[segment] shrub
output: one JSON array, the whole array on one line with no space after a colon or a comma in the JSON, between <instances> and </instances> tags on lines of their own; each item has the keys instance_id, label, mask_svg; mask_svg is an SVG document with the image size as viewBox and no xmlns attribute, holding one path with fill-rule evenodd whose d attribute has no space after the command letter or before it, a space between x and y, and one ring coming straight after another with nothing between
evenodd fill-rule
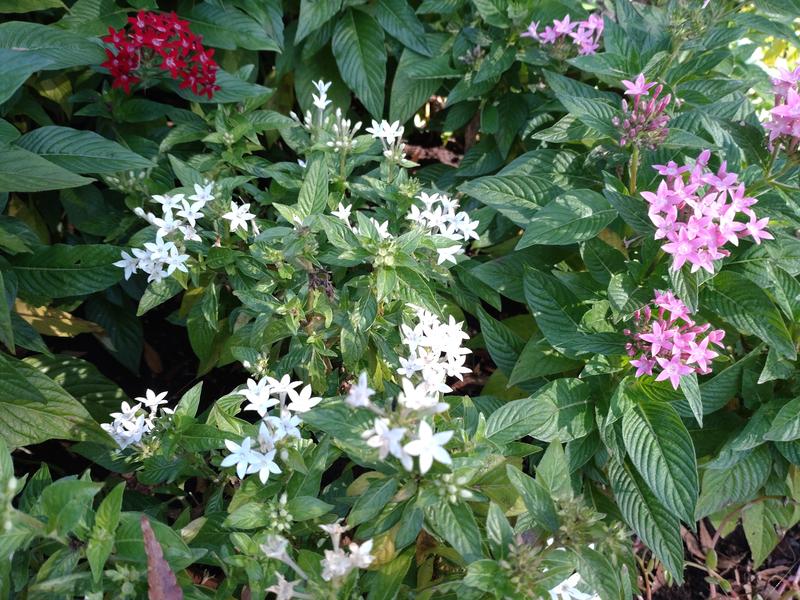
<instances>
[{"instance_id":1,"label":"shrub","mask_svg":"<svg viewBox=\"0 0 800 600\"><path fill-rule=\"evenodd\" d=\"M193 3L34 0L0 6L15 18L0 24L0 342L0 495L4 533L0 547L0 590L6 597L381 598L632 598L638 589L685 580L682 532L705 520L718 530L700 568L710 585L733 590L717 568L714 544L740 520L756 567L800 517L796 505L800 431L796 396L798 285L797 88L795 14L791 2L602 2L591 10L572 0L209 1ZM192 370L162 368L177 355L191 354Z\"/></svg>"}]
</instances>

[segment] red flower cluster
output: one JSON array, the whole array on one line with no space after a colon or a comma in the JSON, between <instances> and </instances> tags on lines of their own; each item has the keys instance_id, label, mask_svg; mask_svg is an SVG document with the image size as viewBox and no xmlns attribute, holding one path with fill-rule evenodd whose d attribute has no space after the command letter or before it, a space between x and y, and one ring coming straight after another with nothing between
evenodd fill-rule
<instances>
[{"instance_id":1,"label":"red flower cluster","mask_svg":"<svg viewBox=\"0 0 800 600\"><path fill-rule=\"evenodd\" d=\"M190 32L188 21L180 20L175 13L163 14L141 11L134 17L129 17L130 30L109 28L109 34L102 40L113 45L115 50L106 49L107 59L101 66L106 67L114 78L112 87L121 88L128 94L132 85L140 81L143 70L156 67L168 72L172 78L179 79L181 89L189 88L196 94L212 97L214 92L220 88L216 84L217 63L213 59L214 49L204 49L201 37Z\"/></svg>"}]
</instances>

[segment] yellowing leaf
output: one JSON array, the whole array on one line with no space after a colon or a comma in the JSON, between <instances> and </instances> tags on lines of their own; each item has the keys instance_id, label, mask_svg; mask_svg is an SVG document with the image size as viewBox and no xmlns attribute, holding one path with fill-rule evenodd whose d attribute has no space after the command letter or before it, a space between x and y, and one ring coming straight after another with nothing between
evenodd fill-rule
<instances>
[{"instance_id":1,"label":"yellowing leaf","mask_svg":"<svg viewBox=\"0 0 800 600\"><path fill-rule=\"evenodd\" d=\"M61 337L72 337L84 333L98 333L103 332L103 328L93 322L81 319L65 311L51 307L34 307L17 299L15 306L16 312L40 334Z\"/></svg>"}]
</instances>

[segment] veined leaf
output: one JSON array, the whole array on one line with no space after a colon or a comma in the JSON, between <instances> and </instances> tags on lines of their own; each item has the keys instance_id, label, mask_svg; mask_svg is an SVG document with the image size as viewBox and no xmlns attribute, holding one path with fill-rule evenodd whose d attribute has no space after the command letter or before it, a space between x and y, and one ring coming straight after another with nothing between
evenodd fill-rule
<instances>
[{"instance_id":1,"label":"veined leaf","mask_svg":"<svg viewBox=\"0 0 800 600\"><path fill-rule=\"evenodd\" d=\"M363 12L350 8L337 22L332 41L333 53L343 79L354 92L374 118L382 119L384 103L384 88L386 76L386 54L383 31L373 18Z\"/></svg>"},{"instance_id":2,"label":"veined leaf","mask_svg":"<svg viewBox=\"0 0 800 600\"><path fill-rule=\"evenodd\" d=\"M401 42L408 48L426 56L431 56L432 52L426 40L424 27L406 0L379 0L374 9L374 16L387 33Z\"/></svg>"},{"instance_id":3,"label":"veined leaf","mask_svg":"<svg viewBox=\"0 0 800 600\"><path fill-rule=\"evenodd\" d=\"M330 20L340 9L342 4L342 0L301 0L300 4L298 24L294 42L297 44L311 33L315 31Z\"/></svg>"},{"instance_id":4,"label":"veined leaf","mask_svg":"<svg viewBox=\"0 0 800 600\"><path fill-rule=\"evenodd\" d=\"M511 465L507 465L506 469L509 480L521 496L526 508L535 522L549 532L554 532L558 529L559 523L554 503L548 491L537 481Z\"/></svg>"},{"instance_id":5,"label":"veined leaf","mask_svg":"<svg viewBox=\"0 0 800 600\"><path fill-rule=\"evenodd\" d=\"M307 167L307 172L305 178L301 187L297 204L297 211L300 218L304 218L310 215L322 213L327 206L328 194L328 171L326 162L326 158L324 154L318 154L310 157Z\"/></svg>"},{"instance_id":6,"label":"veined leaf","mask_svg":"<svg viewBox=\"0 0 800 600\"><path fill-rule=\"evenodd\" d=\"M2 158L0 162L0 192L33 192L78 187L92 183L92 179L80 176L41 157L36 154L15 146L0 144L0 154Z\"/></svg>"},{"instance_id":7,"label":"veined leaf","mask_svg":"<svg viewBox=\"0 0 800 600\"><path fill-rule=\"evenodd\" d=\"M468 505L462 502L451 504L444 499L426 510L429 514L429 521L437 532L464 558L465 562L470 563L483 558L480 531L472 511Z\"/></svg>"},{"instance_id":8,"label":"veined leaf","mask_svg":"<svg viewBox=\"0 0 800 600\"><path fill-rule=\"evenodd\" d=\"M655 401L647 401L631 405L623 414L622 431L625 447L633 463L655 495L673 514L688 523L694 522L694 508L697 502L698 490L697 468L693 443L686 429L675 410L667 403Z\"/></svg>"},{"instance_id":9,"label":"veined leaf","mask_svg":"<svg viewBox=\"0 0 800 600\"><path fill-rule=\"evenodd\" d=\"M741 502L752 499L768 478L772 464L772 457L768 445L761 445L751 450L741 453L741 457L733 466L723 469L706 469L702 479L702 490L695 513L695 518L700 519Z\"/></svg>"},{"instance_id":10,"label":"veined leaf","mask_svg":"<svg viewBox=\"0 0 800 600\"><path fill-rule=\"evenodd\" d=\"M544 176L534 175L498 175L483 177L466 182L459 186L459 190L495 209L520 227L526 227L534 218L537 212L554 197L561 192L560 188ZM529 245L539 242L533 241Z\"/></svg>"},{"instance_id":11,"label":"veined leaf","mask_svg":"<svg viewBox=\"0 0 800 600\"><path fill-rule=\"evenodd\" d=\"M786 442L800 439L800 398L797 398L787 403L783 406L775 417L769 430L764 436L764 439L781 442Z\"/></svg>"}]
</instances>

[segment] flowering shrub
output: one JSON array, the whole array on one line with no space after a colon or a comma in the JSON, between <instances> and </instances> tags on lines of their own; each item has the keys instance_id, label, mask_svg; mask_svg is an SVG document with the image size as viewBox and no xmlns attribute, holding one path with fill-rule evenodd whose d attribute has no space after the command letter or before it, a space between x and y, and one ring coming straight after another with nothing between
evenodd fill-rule
<instances>
[{"instance_id":1,"label":"flowering shrub","mask_svg":"<svg viewBox=\"0 0 800 600\"><path fill-rule=\"evenodd\" d=\"M0 597L18 598L478 598L626 599L700 579L712 587L690 593L776 596L786 590L746 587L716 564L721 542L740 523L755 569L800 519L796 505L800 446L796 372L800 286L797 142L796 6L776 0L766 3L614 0L586 8L576 2L381 0L367 3L219 0L169 5L130 1L56 3L31 0L30 11L0 24L0 367Z\"/></svg>"}]
</instances>

